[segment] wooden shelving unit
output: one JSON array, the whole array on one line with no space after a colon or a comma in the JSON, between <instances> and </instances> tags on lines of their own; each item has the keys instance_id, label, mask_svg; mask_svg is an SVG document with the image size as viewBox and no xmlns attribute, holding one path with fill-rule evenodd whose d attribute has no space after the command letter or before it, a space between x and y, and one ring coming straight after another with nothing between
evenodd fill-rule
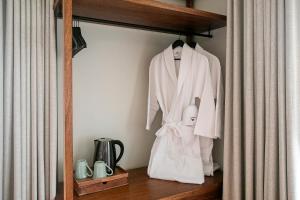
<instances>
[{"instance_id":1,"label":"wooden shelving unit","mask_svg":"<svg viewBox=\"0 0 300 200\"><path fill-rule=\"evenodd\" d=\"M81 20L86 21L135 28L163 32L173 33L187 35L185 34L196 35L203 35L204 32L226 26L226 16L213 13L185 7L153 0L73 0L73 16ZM60 17L62 16L61 9L62 0L58 0L56 3L56 15Z\"/></svg>"},{"instance_id":2,"label":"wooden shelving unit","mask_svg":"<svg viewBox=\"0 0 300 200\"><path fill-rule=\"evenodd\" d=\"M63 17L63 21L64 27L63 31L64 37L64 54L63 58L64 62L64 181L62 191L57 199L73 200L73 114L72 91L73 86L72 82L73 78L72 65L72 18L77 18L86 21L142 29L186 35L190 38L195 35L211 37L211 34L204 34L202 33L226 26L226 16L194 9L190 8L193 4L193 0L186 0L187 7L184 7L152 0L55 0L54 9L57 17ZM130 189L130 191L123 191L125 187L115 190L116 194L112 191L104 193L108 196L122 194L123 195L130 195L128 199L143 199L141 198L130 198L142 194L147 199L151 198L155 199L163 197L171 197L171 199L215 199L221 197L222 185L222 174L220 173L214 177L210 177L207 182L200 186L190 185L153 180L148 178L144 169L132 170L132 180L129 175L129 185L126 190ZM99 199L97 195L96 197L86 199ZM140 185L141 180L146 185ZM178 194L179 189L182 191ZM152 197L152 190L154 192ZM138 190L139 186L141 190Z\"/></svg>"}]
</instances>

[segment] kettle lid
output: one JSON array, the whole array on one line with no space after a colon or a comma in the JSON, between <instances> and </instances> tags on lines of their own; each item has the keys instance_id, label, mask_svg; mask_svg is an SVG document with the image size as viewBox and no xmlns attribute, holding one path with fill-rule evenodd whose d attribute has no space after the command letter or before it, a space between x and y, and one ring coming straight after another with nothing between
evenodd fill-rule
<instances>
[{"instance_id":1,"label":"kettle lid","mask_svg":"<svg viewBox=\"0 0 300 200\"><path fill-rule=\"evenodd\" d=\"M100 139L95 139L94 141L107 142L112 141L112 139L110 138L98 138Z\"/></svg>"}]
</instances>

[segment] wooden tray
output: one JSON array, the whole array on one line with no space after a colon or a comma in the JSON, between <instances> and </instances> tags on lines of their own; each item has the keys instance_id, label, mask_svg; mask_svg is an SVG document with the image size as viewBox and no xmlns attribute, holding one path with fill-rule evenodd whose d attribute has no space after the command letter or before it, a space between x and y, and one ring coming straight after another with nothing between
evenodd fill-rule
<instances>
[{"instance_id":1,"label":"wooden tray","mask_svg":"<svg viewBox=\"0 0 300 200\"><path fill-rule=\"evenodd\" d=\"M74 177L74 189L79 196L97 192L105 190L126 185L128 185L128 172L120 167L116 167L116 169L114 175L104 178L95 179L89 178L81 180L76 180Z\"/></svg>"}]
</instances>

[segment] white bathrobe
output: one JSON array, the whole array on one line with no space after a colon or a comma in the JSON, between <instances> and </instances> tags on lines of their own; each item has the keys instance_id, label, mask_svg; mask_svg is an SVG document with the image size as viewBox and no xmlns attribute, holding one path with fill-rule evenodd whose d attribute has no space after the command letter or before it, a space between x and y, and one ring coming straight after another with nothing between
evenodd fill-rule
<instances>
[{"instance_id":1,"label":"white bathrobe","mask_svg":"<svg viewBox=\"0 0 300 200\"><path fill-rule=\"evenodd\" d=\"M195 50L208 58L212 81L214 99L216 104L215 111L216 113L214 123L211 132L210 137L200 137L201 155L203 163L204 174L208 176L213 175L214 168L212 155L213 145L213 139L221 137L223 129L223 125L224 103L224 93L221 68L219 60L217 57L205 50L197 44Z\"/></svg>"},{"instance_id":2,"label":"white bathrobe","mask_svg":"<svg viewBox=\"0 0 300 200\"><path fill-rule=\"evenodd\" d=\"M177 73L172 46L170 46L152 59L149 72L149 83L148 112L146 129L149 130L152 123L159 108L162 110L163 116L162 126L156 133L157 137L153 145L150 159L148 167L148 175L153 178L169 180L175 180L180 182L200 184L204 182L204 176L200 148L200 143L199 136L210 136L215 116L215 109L211 78L208 61L206 57L200 54L185 44L182 49L180 62ZM196 126L185 126L182 120L182 113L188 106L195 103L195 98L200 98L201 102L198 111Z\"/></svg>"}]
</instances>

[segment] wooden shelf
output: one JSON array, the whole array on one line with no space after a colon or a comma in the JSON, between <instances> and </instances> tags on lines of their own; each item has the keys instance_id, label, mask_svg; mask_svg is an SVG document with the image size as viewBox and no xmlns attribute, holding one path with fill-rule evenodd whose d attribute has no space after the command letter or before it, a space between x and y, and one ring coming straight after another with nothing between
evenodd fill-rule
<instances>
[{"instance_id":1,"label":"wooden shelf","mask_svg":"<svg viewBox=\"0 0 300 200\"><path fill-rule=\"evenodd\" d=\"M129 185L87 195L79 197L74 194L74 199L81 200L102 200L110 199L119 200L130 199L134 200L136 199L140 200L161 199L201 199L210 200L221 199L222 195L222 173L219 171L215 173L215 176L211 177L205 177L205 183L200 185L194 184L185 184L172 181L167 181L155 179L151 179L148 177L146 172L147 168L139 168L137 169L129 170ZM62 199L62 190L59 190L57 200Z\"/></svg>"},{"instance_id":2,"label":"wooden shelf","mask_svg":"<svg viewBox=\"0 0 300 200\"><path fill-rule=\"evenodd\" d=\"M226 26L226 16L194 9L167 3L165 3L153 0L73 0L73 16L85 21L128 27L141 29L180 34L187 34L200 35L204 32ZM55 4L56 15L61 17L61 6L62 0L57 0Z\"/></svg>"}]
</instances>

